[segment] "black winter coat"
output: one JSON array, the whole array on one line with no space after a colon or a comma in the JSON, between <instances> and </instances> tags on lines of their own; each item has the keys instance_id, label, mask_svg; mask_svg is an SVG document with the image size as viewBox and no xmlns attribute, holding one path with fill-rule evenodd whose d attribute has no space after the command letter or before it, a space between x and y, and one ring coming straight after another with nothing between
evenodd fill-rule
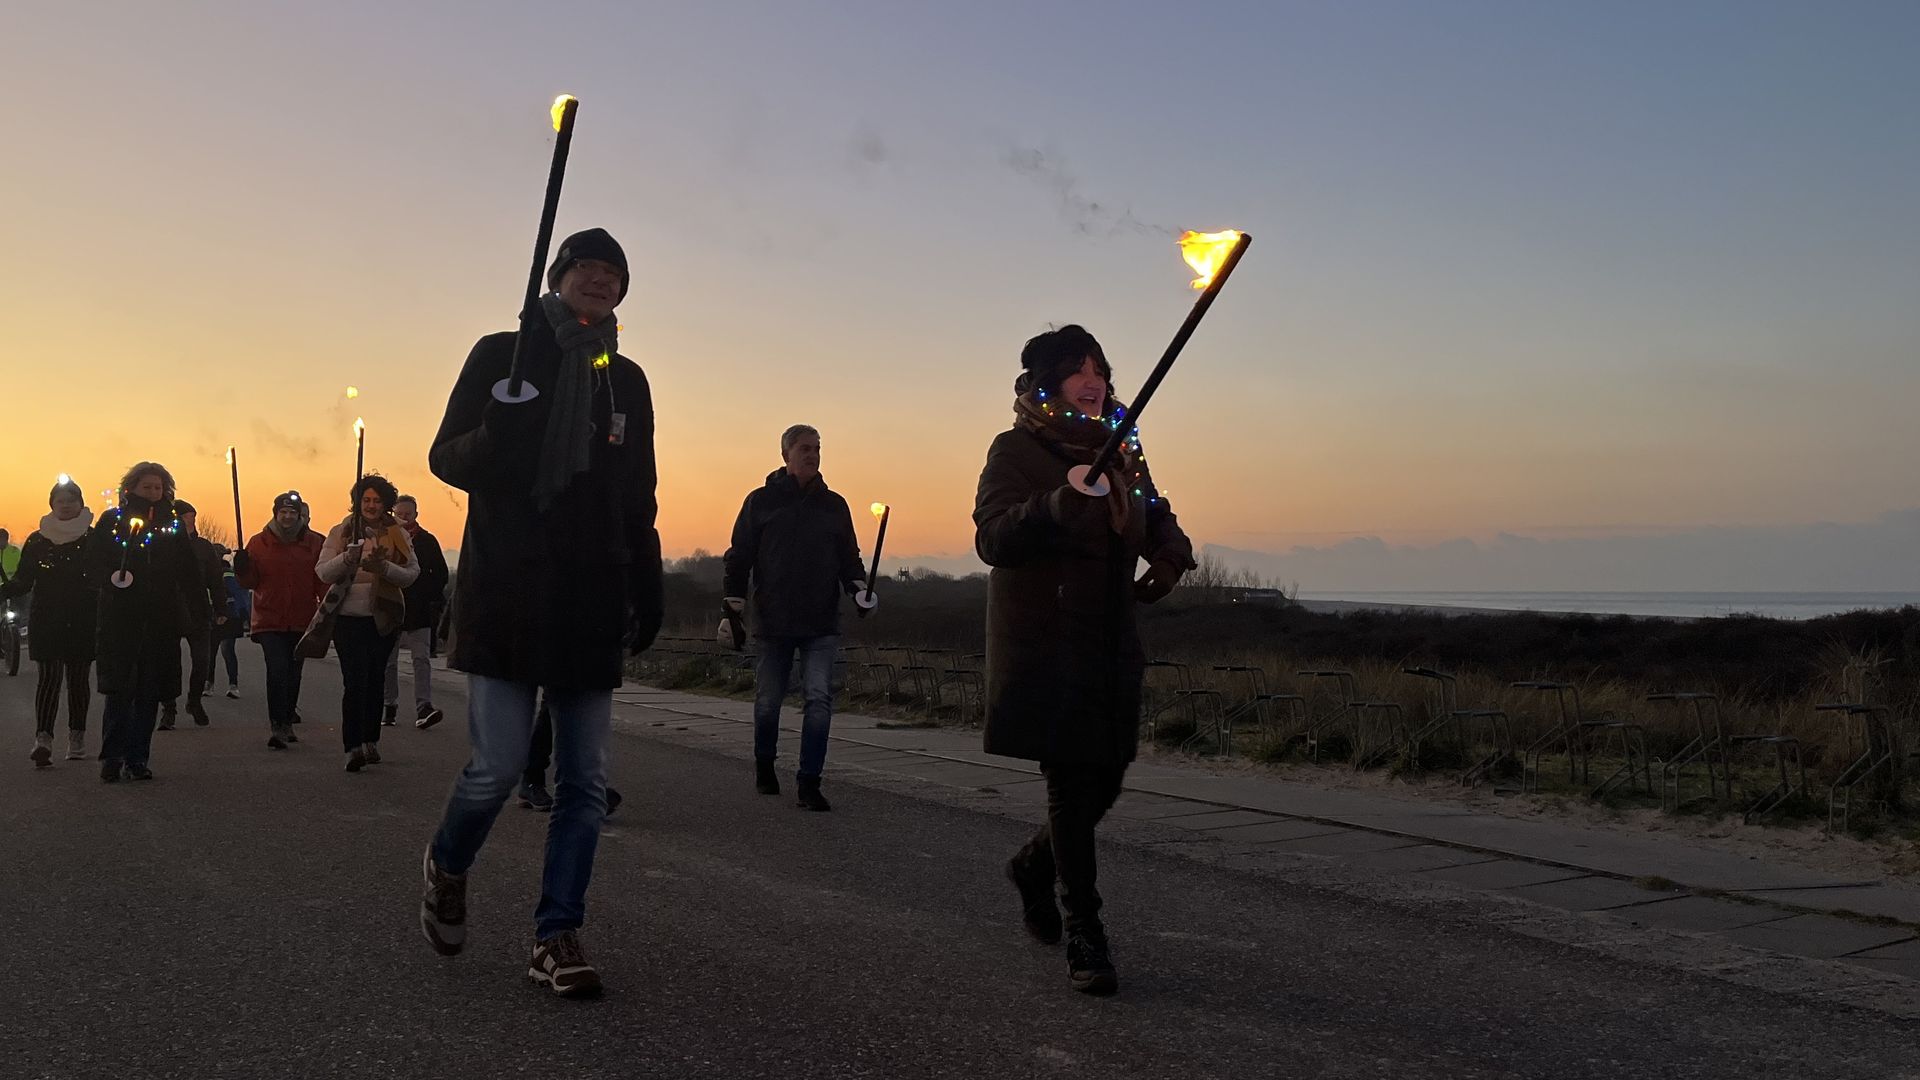
<instances>
[{"instance_id":1,"label":"black winter coat","mask_svg":"<svg viewBox=\"0 0 1920 1080\"><path fill-rule=\"evenodd\" d=\"M216 618L231 618L231 609L224 583L225 568L218 550L211 540L198 536L184 538L197 566L198 579L186 593L182 625L187 633L206 631L214 627Z\"/></svg>"},{"instance_id":2,"label":"black winter coat","mask_svg":"<svg viewBox=\"0 0 1920 1080\"><path fill-rule=\"evenodd\" d=\"M401 628L408 631L434 627L438 619L449 577L449 568L440 544L432 533L423 528L409 534L409 541L422 570L419 575L405 590L405 613Z\"/></svg>"},{"instance_id":3,"label":"black winter coat","mask_svg":"<svg viewBox=\"0 0 1920 1080\"><path fill-rule=\"evenodd\" d=\"M551 395L510 406L492 400L492 386L509 375L516 333L488 335L475 345L456 383L429 455L434 475L471 495L454 598L452 667L467 673L560 689L611 689L620 686L629 631L637 622L649 642L662 614L662 566L658 533L653 410L647 379L639 367L620 355L594 376L592 465L542 514L531 496ZM550 332L538 332L523 359L525 380L537 388L553 386L561 352ZM624 438L617 446L611 438L616 413L624 418Z\"/></svg>"},{"instance_id":4,"label":"black winter coat","mask_svg":"<svg viewBox=\"0 0 1920 1080\"><path fill-rule=\"evenodd\" d=\"M851 583L865 577L848 503L820 477L804 488L783 467L768 475L765 485L747 495L733 529L730 547L723 558L725 596L746 597L751 583L751 614L756 637L815 637L840 633L840 601Z\"/></svg>"},{"instance_id":5,"label":"black winter coat","mask_svg":"<svg viewBox=\"0 0 1920 1080\"><path fill-rule=\"evenodd\" d=\"M1138 633L1132 580L1138 559L1165 559L1184 567L1191 565L1191 546L1165 499L1134 499L1125 534L1114 534L1103 505L1066 527L1051 522L1042 506L1049 493L1063 484L1072 462L1030 431L1016 428L1000 434L991 445L979 482L974 514L977 554L991 567L987 621L986 752L1049 763L1115 765L1132 761L1136 754L1145 659Z\"/></svg>"},{"instance_id":6,"label":"black winter coat","mask_svg":"<svg viewBox=\"0 0 1920 1080\"><path fill-rule=\"evenodd\" d=\"M9 599L32 593L29 643L32 660L43 662L85 662L94 659L98 586L89 575L86 555L90 533L65 544L57 544L36 530L23 546L16 575L0 592Z\"/></svg>"},{"instance_id":7,"label":"black winter coat","mask_svg":"<svg viewBox=\"0 0 1920 1080\"><path fill-rule=\"evenodd\" d=\"M190 592L201 587L200 570L185 537L178 532L178 521L169 500L150 508L130 499L126 507L105 512L89 537L87 554L88 572L99 589L96 641L98 690L104 695L159 701L177 698L181 684L180 641L186 629L182 622ZM118 541L126 535L122 517L143 517L152 541L124 546ZM132 576L131 586L123 589L111 585L110 577L124 564Z\"/></svg>"}]
</instances>

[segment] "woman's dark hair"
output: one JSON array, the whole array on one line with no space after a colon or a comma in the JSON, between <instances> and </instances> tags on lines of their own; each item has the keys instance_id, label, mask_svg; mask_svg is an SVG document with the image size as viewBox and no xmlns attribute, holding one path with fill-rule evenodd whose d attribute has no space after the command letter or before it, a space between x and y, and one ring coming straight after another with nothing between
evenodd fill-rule
<instances>
[{"instance_id":1,"label":"woman's dark hair","mask_svg":"<svg viewBox=\"0 0 1920 1080\"><path fill-rule=\"evenodd\" d=\"M131 467L121 480L119 487L119 498L123 506L126 499L140 480L149 475L159 475L163 484L163 501L172 501L176 492L175 480L167 469L158 463L143 461Z\"/></svg>"},{"instance_id":2,"label":"woman's dark hair","mask_svg":"<svg viewBox=\"0 0 1920 1080\"><path fill-rule=\"evenodd\" d=\"M363 494L367 489L372 489L381 500L383 509L390 512L398 500L398 492L393 484L379 474L370 474L357 481L353 488L351 498L357 514Z\"/></svg>"},{"instance_id":3,"label":"woman's dark hair","mask_svg":"<svg viewBox=\"0 0 1920 1080\"><path fill-rule=\"evenodd\" d=\"M1016 383L1016 390L1022 393L1035 388L1056 394L1064 380L1081 368L1085 360L1092 359L1098 372L1111 385L1112 370L1098 341L1082 327L1076 324L1070 324L1038 335L1026 341L1021 354L1022 375Z\"/></svg>"},{"instance_id":4,"label":"woman's dark hair","mask_svg":"<svg viewBox=\"0 0 1920 1080\"><path fill-rule=\"evenodd\" d=\"M49 495L49 508L63 494L70 495L85 505L85 496L79 485L70 479L66 479L52 486Z\"/></svg>"}]
</instances>

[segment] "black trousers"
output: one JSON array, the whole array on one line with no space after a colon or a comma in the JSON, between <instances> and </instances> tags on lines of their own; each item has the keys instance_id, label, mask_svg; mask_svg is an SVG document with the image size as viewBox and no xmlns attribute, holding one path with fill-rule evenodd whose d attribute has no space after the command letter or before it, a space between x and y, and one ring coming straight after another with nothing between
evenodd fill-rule
<instances>
[{"instance_id":1,"label":"black trousers","mask_svg":"<svg viewBox=\"0 0 1920 1080\"><path fill-rule=\"evenodd\" d=\"M89 675L92 662L88 660L75 661L38 661L39 676L35 699L36 733L50 736L54 730L64 683L68 706L69 726L70 731L84 731L90 703Z\"/></svg>"},{"instance_id":2,"label":"black trousers","mask_svg":"<svg viewBox=\"0 0 1920 1080\"><path fill-rule=\"evenodd\" d=\"M298 631L270 631L254 634L255 639L262 647L266 670L269 724L290 726L297 709L302 682L304 659L297 654L297 645L303 634Z\"/></svg>"},{"instance_id":3,"label":"black trousers","mask_svg":"<svg viewBox=\"0 0 1920 1080\"><path fill-rule=\"evenodd\" d=\"M1016 860L1033 871L1055 877L1068 933L1099 929L1102 900L1098 892L1094 829L1121 794L1127 764L1105 765L1041 763L1048 794L1047 821L1016 856Z\"/></svg>"},{"instance_id":4,"label":"black trousers","mask_svg":"<svg viewBox=\"0 0 1920 1080\"><path fill-rule=\"evenodd\" d=\"M344 748L349 752L359 746L379 743L383 710L385 671L397 634L380 635L373 617L340 615L335 622L334 644L340 663L345 687L342 702L342 735Z\"/></svg>"}]
</instances>

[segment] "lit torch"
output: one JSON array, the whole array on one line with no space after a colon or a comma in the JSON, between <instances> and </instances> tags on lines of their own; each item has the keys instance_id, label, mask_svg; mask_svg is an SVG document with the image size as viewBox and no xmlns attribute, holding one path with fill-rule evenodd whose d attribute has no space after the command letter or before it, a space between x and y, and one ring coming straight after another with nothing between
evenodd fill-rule
<instances>
[{"instance_id":1,"label":"lit torch","mask_svg":"<svg viewBox=\"0 0 1920 1080\"><path fill-rule=\"evenodd\" d=\"M357 483L365 475L364 468L365 427L363 418L356 418L353 427L355 433L357 446L354 482Z\"/></svg>"},{"instance_id":2,"label":"lit torch","mask_svg":"<svg viewBox=\"0 0 1920 1080\"><path fill-rule=\"evenodd\" d=\"M867 585L866 589L856 592L854 598L856 605L865 610L871 610L878 605L876 592L879 566L890 516L890 505L878 502L871 504L870 511L878 521L878 530L874 549L866 581Z\"/></svg>"},{"instance_id":3,"label":"lit torch","mask_svg":"<svg viewBox=\"0 0 1920 1080\"><path fill-rule=\"evenodd\" d=\"M1110 438L1090 465L1072 467L1068 481L1083 494L1103 497L1109 490L1107 471L1121 447L1138 424L1141 414L1250 244L1251 234L1230 230L1213 233L1184 232L1179 241L1184 259L1197 275L1191 285L1202 292L1160 360L1116 424Z\"/></svg>"},{"instance_id":4,"label":"lit torch","mask_svg":"<svg viewBox=\"0 0 1920 1080\"><path fill-rule=\"evenodd\" d=\"M534 249L532 265L526 290L508 379L496 384L493 390L494 397L504 403L518 403L531 400L539 390L524 385L521 370L525 343L533 329L540 325L539 295L579 103L573 96L564 94L556 98L551 108L552 123L557 135Z\"/></svg>"},{"instance_id":5,"label":"lit torch","mask_svg":"<svg viewBox=\"0 0 1920 1080\"><path fill-rule=\"evenodd\" d=\"M246 534L242 512L239 476L236 449L231 445L226 454L226 460L230 467L231 481L236 523L236 543L241 548L245 547Z\"/></svg>"},{"instance_id":6,"label":"lit torch","mask_svg":"<svg viewBox=\"0 0 1920 1080\"><path fill-rule=\"evenodd\" d=\"M111 576L110 581L116 588L125 589L132 585L133 575L126 569L131 550L145 527L145 520L136 516L126 519L127 535L123 545L122 556L118 570Z\"/></svg>"}]
</instances>

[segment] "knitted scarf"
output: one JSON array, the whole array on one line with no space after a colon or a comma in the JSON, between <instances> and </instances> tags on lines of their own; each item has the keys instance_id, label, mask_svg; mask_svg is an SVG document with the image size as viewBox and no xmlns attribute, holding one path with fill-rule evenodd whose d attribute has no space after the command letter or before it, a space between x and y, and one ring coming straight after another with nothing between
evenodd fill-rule
<instances>
[{"instance_id":1,"label":"knitted scarf","mask_svg":"<svg viewBox=\"0 0 1920 1080\"><path fill-rule=\"evenodd\" d=\"M93 515L90 510L83 507L81 513L70 520L62 521L51 513L42 517L38 532L54 545L62 545L76 541L88 533L93 525Z\"/></svg>"},{"instance_id":2,"label":"knitted scarf","mask_svg":"<svg viewBox=\"0 0 1920 1080\"><path fill-rule=\"evenodd\" d=\"M357 534L385 552L388 561L404 566L412 562L412 549L405 532L391 514L384 515L378 523L368 525L357 512L343 519L341 528L348 544ZM377 630L384 635L400 628L405 612L404 591L383 576L368 573L374 592L373 611ZM356 582L361 571L356 559L352 571L336 588L349 588Z\"/></svg>"},{"instance_id":3,"label":"knitted scarf","mask_svg":"<svg viewBox=\"0 0 1920 1080\"><path fill-rule=\"evenodd\" d=\"M617 354L617 321L611 314L594 324L584 324L555 292L541 297L543 310L562 353L553 386L545 391L550 400L548 423L543 436L533 493L538 510L545 512L578 474L590 470L590 443L592 435L592 385L597 360Z\"/></svg>"},{"instance_id":4,"label":"knitted scarf","mask_svg":"<svg viewBox=\"0 0 1920 1080\"><path fill-rule=\"evenodd\" d=\"M1047 399L1045 391L1030 388L1016 397L1014 408L1017 427L1032 432L1069 459L1089 466L1125 415L1125 407L1109 393L1104 409L1106 419L1089 416ZM1123 441L1108 470L1110 520L1115 533L1124 532L1136 496L1151 503L1159 499L1136 432Z\"/></svg>"}]
</instances>

